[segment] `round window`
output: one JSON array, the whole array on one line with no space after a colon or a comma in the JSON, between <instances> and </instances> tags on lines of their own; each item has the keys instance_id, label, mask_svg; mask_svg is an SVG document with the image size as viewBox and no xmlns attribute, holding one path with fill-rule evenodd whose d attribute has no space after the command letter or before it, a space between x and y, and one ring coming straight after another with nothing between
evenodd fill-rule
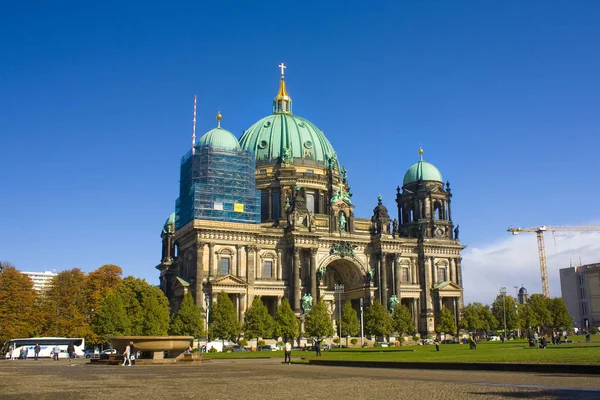
<instances>
[{"instance_id":1,"label":"round window","mask_svg":"<svg viewBox=\"0 0 600 400\"><path fill-rule=\"evenodd\" d=\"M262 140L262 142L261 140L258 146L259 148L263 149L267 147L268 143L266 140Z\"/></svg>"},{"instance_id":2,"label":"round window","mask_svg":"<svg viewBox=\"0 0 600 400\"><path fill-rule=\"evenodd\" d=\"M308 149L311 149L313 146L312 142L310 140L308 141L307 141L304 143L304 147Z\"/></svg>"}]
</instances>

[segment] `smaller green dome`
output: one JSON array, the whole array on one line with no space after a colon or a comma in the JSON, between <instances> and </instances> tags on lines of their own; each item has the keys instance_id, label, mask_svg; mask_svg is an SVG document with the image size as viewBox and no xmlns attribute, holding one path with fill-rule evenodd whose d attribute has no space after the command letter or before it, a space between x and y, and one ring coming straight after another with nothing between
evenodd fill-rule
<instances>
[{"instance_id":1,"label":"smaller green dome","mask_svg":"<svg viewBox=\"0 0 600 400\"><path fill-rule=\"evenodd\" d=\"M174 233L176 214L174 213L172 213L165 222L163 226L163 232L167 233L168 232L172 233L173 231Z\"/></svg>"},{"instance_id":2,"label":"smaller green dome","mask_svg":"<svg viewBox=\"0 0 600 400\"><path fill-rule=\"evenodd\" d=\"M232 133L227 130L220 127L218 127L211 130L206 133L197 141L196 146L211 146L215 148L229 150L240 150L239 143L237 139Z\"/></svg>"},{"instance_id":3,"label":"smaller green dome","mask_svg":"<svg viewBox=\"0 0 600 400\"><path fill-rule=\"evenodd\" d=\"M423 152L421 148L419 151L420 156L420 160L416 163L411 166L406 173L403 180L403 186L412 183L420 181L434 181L438 182L443 183L442 175L441 174L437 167L430 163L423 161L422 154Z\"/></svg>"}]
</instances>

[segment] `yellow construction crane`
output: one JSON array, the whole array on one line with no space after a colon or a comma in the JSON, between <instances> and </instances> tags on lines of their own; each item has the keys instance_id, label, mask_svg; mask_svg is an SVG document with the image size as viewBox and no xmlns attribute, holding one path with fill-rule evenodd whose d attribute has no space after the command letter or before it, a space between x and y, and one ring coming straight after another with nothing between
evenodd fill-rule
<instances>
[{"instance_id":1,"label":"yellow construction crane","mask_svg":"<svg viewBox=\"0 0 600 400\"><path fill-rule=\"evenodd\" d=\"M548 274L546 260L546 256L544 240L544 232L549 231L553 233L556 232L600 232L600 226L537 226L539 227L524 228L510 227L506 230L514 235L516 235L522 232L535 232L537 237L538 247L538 252L540 267L543 295L549 298L550 294L548 278Z\"/></svg>"}]
</instances>

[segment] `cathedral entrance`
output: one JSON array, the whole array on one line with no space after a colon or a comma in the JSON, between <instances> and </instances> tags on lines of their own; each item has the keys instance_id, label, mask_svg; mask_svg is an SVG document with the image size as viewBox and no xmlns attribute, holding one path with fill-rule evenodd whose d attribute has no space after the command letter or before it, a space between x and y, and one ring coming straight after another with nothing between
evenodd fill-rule
<instances>
[{"instance_id":1,"label":"cathedral entrance","mask_svg":"<svg viewBox=\"0 0 600 400\"><path fill-rule=\"evenodd\" d=\"M365 277L359 266L349 259L338 258L326 265L325 272L319 288L320 296L326 304L329 312L333 319L337 319L341 317L341 312L346 301L350 301L354 309L359 313L360 307L360 298L368 298L368 286L365 282Z\"/></svg>"}]
</instances>

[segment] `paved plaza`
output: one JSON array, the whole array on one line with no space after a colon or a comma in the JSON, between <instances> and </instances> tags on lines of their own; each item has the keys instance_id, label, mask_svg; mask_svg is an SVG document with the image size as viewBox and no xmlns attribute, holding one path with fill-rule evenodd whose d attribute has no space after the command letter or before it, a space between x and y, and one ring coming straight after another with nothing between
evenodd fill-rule
<instances>
[{"instance_id":1,"label":"paved plaza","mask_svg":"<svg viewBox=\"0 0 600 400\"><path fill-rule=\"evenodd\" d=\"M217 360L199 365L134 366L130 367L91 365L84 360L54 362L50 360L0 361L0 399L7 399L172 399L353 399L384 399L413 398L437 400L470 399L600 399L600 377L588 375L455 371L403 370L313 366L309 365L283 365L280 360L262 359L258 360Z\"/></svg>"}]
</instances>

